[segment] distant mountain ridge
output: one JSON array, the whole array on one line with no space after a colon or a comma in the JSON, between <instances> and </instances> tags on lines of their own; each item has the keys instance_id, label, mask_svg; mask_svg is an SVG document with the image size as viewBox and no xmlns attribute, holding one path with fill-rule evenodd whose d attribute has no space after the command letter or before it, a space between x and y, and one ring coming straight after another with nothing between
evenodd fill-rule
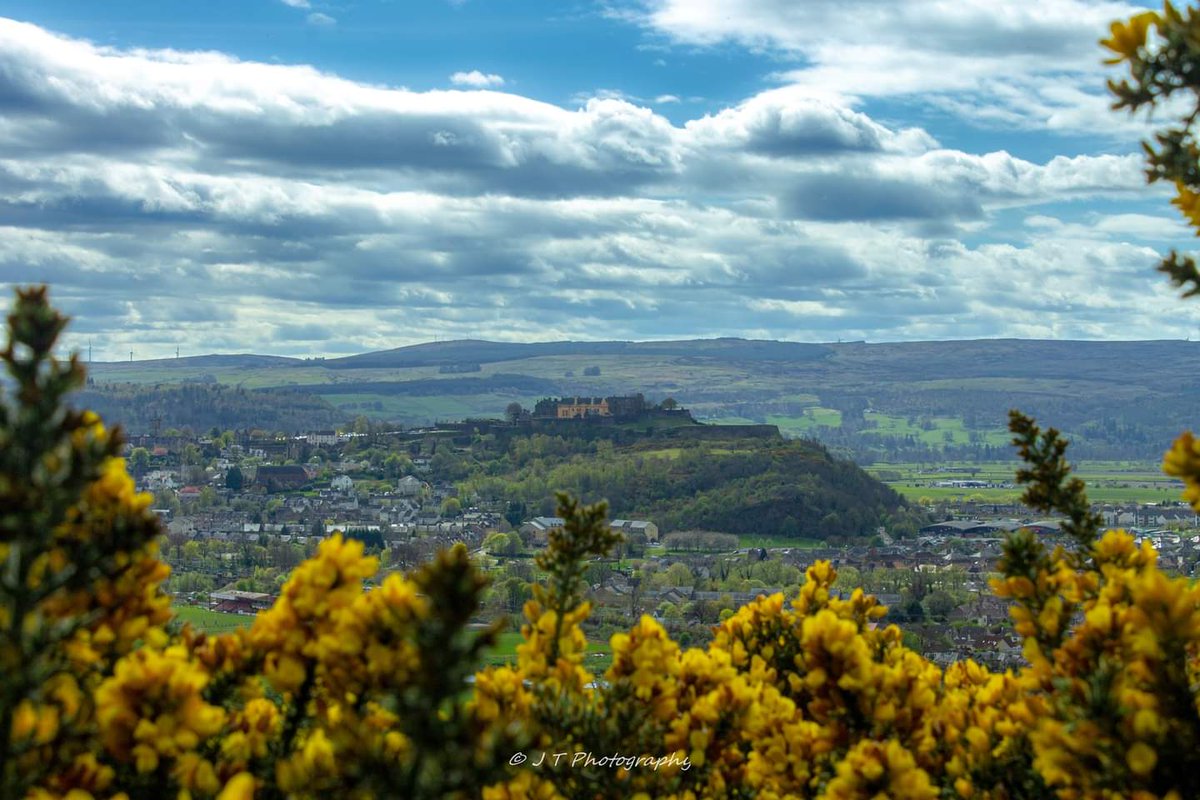
<instances>
[{"instance_id":1,"label":"distant mountain ridge","mask_svg":"<svg viewBox=\"0 0 1200 800\"><path fill-rule=\"evenodd\" d=\"M833 447L891 460L921 460L938 453L955 458L994 458L1011 452L1005 427L1008 409L1019 408L1073 436L1077 453L1090 458L1156 458L1179 430L1194 426L1200 393L1200 342L1165 340L1115 342L1001 339L883 343L805 343L724 338L691 340L512 343L471 340L428 343L331 359L253 355L215 355L91 365L96 391L133 398L126 384L149 387L201 383L288 394L287 403L314 411L325 405L348 420L360 414L409 426L472 417L501 417L513 401L528 407L545 396L606 396L642 393L653 402L673 396L701 421L773 424L791 436L815 436ZM255 425L239 411L232 416L237 425Z\"/></svg>"},{"instance_id":2,"label":"distant mountain ridge","mask_svg":"<svg viewBox=\"0 0 1200 800\"><path fill-rule=\"evenodd\" d=\"M625 355L655 356L734 355L741 360L808 360L825 357L830 354L825 345L815 344L729 338L639 342L623 341L569 341L538 343L509 343L480 340L457 340L448 342L428 343L326 360L324 365L337 369L431 366L464 362L491 363L547 356L580 355L604 356Z\"/></svg>"},{"instance_id":3,"label":"distant mountain ridge","mask_svg":"<svg viewBox=\"0 0 1200 800\"><path fill-rule=\"evenodd\" d=\"M306 363L304 358L254 354L206 354L195 356L185 356L133 361L96 362L88 366L95 368L118 367L132 365L166 369L187 369L217 367L243 367L299 365Z\"/></svg>"},{"instance_id":4,"label":"distant mountain ridge","mask_svg":"<svg viewBox=\"0 0 1200 800\"><path fill-rule=\"evenodd\" d=\"M256 354L212 354L131 361L96 362L93 368L117 368L131 365L169 369L187 369L204 367L321 366L330 369L361 369L439 366L469 362L483 364L552 356L646 356L703 357L721 360L754 361L815 361L851 353L900 369L937 367L937 361L981 373L1035 370L1044 374L1060 369L1065 365L1054 361L1084 357L1083 367L1094 361L1113 361L1117 364L1141 363L1154 368L1165 368L1183 359L1200 363L1200 342L1163 340L1098 341L1094 340L1000 339L943 340L868 343L864 342L812 343L727 338L649 341L571 341L515 343L468 339L425 343L334 358L309 358Z\"/></svg>"}]
</instances>

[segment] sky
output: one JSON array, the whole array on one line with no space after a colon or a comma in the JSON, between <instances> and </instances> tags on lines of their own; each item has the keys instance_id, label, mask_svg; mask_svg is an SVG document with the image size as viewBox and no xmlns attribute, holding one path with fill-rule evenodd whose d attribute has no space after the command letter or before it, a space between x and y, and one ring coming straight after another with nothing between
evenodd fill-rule
<instances>
[{"instance_id":1,"label":"sky","mask_svg":"<svg viewBox=\"0 0 1200 800\"><path fill-rule=\"evenodd\" d=\"M1168 250L1193 246L1163 187L1146 187L1139 144L1153 122L1110 110L1100 40L1112 20L1138 11L1128 3L1066 0L332 0L0 0L0 289L42 281L74 320L66 343L105 361L233 351L329 357L448 338L522 341L738 337L820 342L991 338L1182 339L1200 333L1200 305L1183 302L1153 267Z\"/></svg>"}]
</instances>

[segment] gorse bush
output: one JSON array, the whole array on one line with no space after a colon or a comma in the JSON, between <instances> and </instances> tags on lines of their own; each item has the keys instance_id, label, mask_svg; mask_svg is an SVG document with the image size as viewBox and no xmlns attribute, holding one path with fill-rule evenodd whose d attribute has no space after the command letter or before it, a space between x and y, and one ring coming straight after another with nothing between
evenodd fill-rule
<instances>
[{"instance_id":1,"label":"gorse bush","mask_svg":"<svg viewBox=\"0 0 1200 800\"><path fill-rule=\"evenodd\" d=\"M173 614L161 586L169 571L157 557L158 522L124 470L120 438L91 413L69 410L64 399L84 379L78 360L58 361L51 352L67 321L50 307L44 289L18 291L2 357L10 379L0 393L0 798L278 798L282 797L685 798L1200 798L1200 587L1158 569L1154 549L1121 531L1103 532L1065 458L1066 441L1014 411L1010 426L1026 467L1017 476L1031 508L1063 515L1071 546L1050 548L1026 530L1008 537L993 589L1009 601L1028 666L1000 674L967 660L942 669L904 646L900 629L880 622L886 610L858 589L845 598L831 589L837 575L827 562L813 564L797 597L764 596L725 619L708 648L681 648L648 616L613 638L613 664L599 676L585 667L586 561L607 553L618 541L605 525L605 509L558 498L564 524L537 561L547 578L527 604L516 665L476 670L496 633L468 628L486 583L460 546L415 573L377 578L377 564L356 541L332 536L290 577L278 601L247 629L219 636L167 631ZM1168 6L1115 24L1106 44L1133 79L1111 84L1120 108L1149 108L1180 91L1200 97L1200 14ZM1148 147L1150 180L1174 180L1179 209L1200 230L1200 152L1189 113ZM1166 455L1164 470L1185 480L1187 498L1200 513L1200 443L1185 433ZM1200 293L1196 262L1173 253L1161 267L1188 294Z\"/></svg>"},{"instance_id":2,"label":"gorse bush","mask_svg":"<svg viewBox=\"0 0 1200 800\"><path fill-rule=\"evenodd\" d=\"M220 636L167 632L172 610L160 587L169 570L157 559L158 523L118 458L122 441L93 415L66 409L64 396L83 379L80 365L50 355L65 320L51 308L42 289L18 292L3 357L11 379L0 404L0 636L3 798L129 798L424 797L545 798L704 797L941 798L1200 797L1200 589L1158 570L1153 549L1120 531L1101 534L1080 482L1070 477L1062 438L1014 412L1011 426L1027 466L1018 475L1031 507L1062 513L1074 546L1050 550L1027 531L1008 538L995 590L1011 600L1028 667L998 675L968 660L943 670L903 645L901 629L880 622L886 610L860 590L840 597L828 562L810 566L798 597L763 596L723 621L707 649L681 648L648 616L612 639L613 661L602 675L585 667L585 567L619 541L605 524L605 509L559 497L563 528L553 532L537 563L547 578L528 603L516 664L476 671L496 632L469 629L485 583L460 546L408 576L376 577L377 564L355 540L332 536L290 577L277 602L248 628Z\"/></svg>"},{"instance_id":3,"label":"gorse bush","mask_svg":"<svg viewBox=\"0 0 1200 800\"><path fill-rule=\"evenodd\" d=\"M65 320L50 308L43 289L19 292L9 319L10 342L2 354L12 385L0 402L0 721L3 798L170 797L437 797L475 794L500 777L499 766L517 744L520 729L495 725L468 703L462 688L495 631L473 634L467 628L485 584L459 547L408 577L390 575L367 592L363 582L376 574L377 560L364 556L362 543L337 536L322 542L316 556L296 569L276 604L245 630L211 638L190 630L168 637L169 600L160 587L169 570L157 557L159 526L148 495L137 495L120 457L121 440L93 415L66 410L63 396L82 382L82 369L74 358L64 364L50 355Z\"/></svg>"}]
</instances>

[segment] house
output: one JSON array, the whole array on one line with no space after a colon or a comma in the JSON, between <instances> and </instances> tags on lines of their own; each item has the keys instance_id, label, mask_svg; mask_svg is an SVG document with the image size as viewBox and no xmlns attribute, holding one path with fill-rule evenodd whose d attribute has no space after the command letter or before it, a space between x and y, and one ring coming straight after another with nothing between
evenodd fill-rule
<instances>
[{"instance_id":1,"label":"house","mask_svg":"<svg viewBox=\"0 0 1200 800\"><path fill-rule=\"evenodd\" d=\"M557 517L536 517L531 520L524 523L520 526L519 532L524 535L529 535L539 542L544 542L547 540L549 531L555 528L561 528L565 523L564 519Z\"/></svg>"},{"instance_id":2,"label":"house","mask_svg":"<svg viewBox=\"0 0 1200 800\"><path fill-rule=\"evenodd\" d=\"M412 475L408 475L397 481L396 494L401 497L408 498L420 497L426 485L418 478Z\"/></svg>"},{"instance_id":3,"label":"house","mask_svg":"<svg viewBox=\"0 0 1200 800\"><path fill-rule=\"evenodd\" d=\"M636 533L643 534L648 542L657 542L659 538L659 530L657 525L653 522L642 520L635 520L613 519L610 524L610 528L614 531L620 532L627 535Z\"/></svg>"},{"instance_id":4,"label":"house","mask_svg":"<svg viewBox=\"0 0 1200 800\"><path fill-rule=\"evenodd\" d=\"M309 477L303 466L297 465L264 465L258 467L255 477L255 484L264 487L269 491L276 491L300 488L309 482Z\"/></svg>"},{"instance_id":5,"label":"house","mask_svg":"<svg viewBox=\"0 0 1200 800\"><path fill-rule=\"evenodd\" d=\"M211 598L214 602L212 610L228 613L255 614L259 611L270 607L275 599L272 595L264 593L235 590L212 592Z\"/></svg>"},{"instance_id":6,"label":"house","mask_svg":"<svg viewBox=\"0 0 1200 800\"><path fill-rule=\"evenodd\" d=\"M309 444L313 446L331 446L338 444L338 436L335 431L329 430L321 430L308 433L306 439Z\"/></svg>"},{"instance_id":7,"label":"house","mask_svg":"<svg viewBox=\"0 0 1200 800\"><path fill-rule=\"evenodd\" d=\"M340 492L350 492L354 489L353 480L347 475L338 475L331 480L331 488Z\"/></svg>"}]
</instances>

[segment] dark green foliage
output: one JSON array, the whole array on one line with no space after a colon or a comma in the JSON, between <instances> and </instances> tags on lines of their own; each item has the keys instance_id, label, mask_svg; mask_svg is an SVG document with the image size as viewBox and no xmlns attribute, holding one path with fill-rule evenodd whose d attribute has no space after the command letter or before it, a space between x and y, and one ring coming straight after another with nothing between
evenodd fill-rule
<instances>
[{"instance_id":1,"label":"dark green foliage","mask_svg":"<svg viewBox=\"0 0 1200 800\"><path fill-rule=\"evenodd\" d=\"M1168 276L1174 286L1183 289L1182 297L1187 298L1200 295L1200 272L1194 259L1189 256L1181 256L1173 250L1157 268Z\"/></svg>"},{"instance_id":2,"label":"dark green foliage","mask_svg":"<svg viewBox=\"0 0 1200 800\"><path fill-rule=\"evenodd\" d=\"M520 501L509 501L505 509L504 517L511 527L516 528L520 526L528 514L526 504Z\"/></svg>"},{"instance_id":3,"label":"dark green foliage","mask_svg":"<svg viewBox=\"0 0 1200 800\"><path fill-rule=\"evenodd\" d=\"M242 490L245 481L244 476L240 468L235 465L228 470L225 477L225 487L236 492Z\"/></svg>"},{"instance_id":4,"label":"dark green foliage","mask_svg":"<svg viewBox=\"0 0 1200 800\"><path fill-rule=\"evenodd\" d=\"M186 383L181 385L158 385L108 384L79 393L76 402L97 412L104 419L119 422L134 433L150 432L157 425L166 428L189 428L198 431L216 427L235 430L255 428L274 431L298 432L334 428L345 416L321 398L295 391L255 391L215 384Z\"/></svg>"},{"instance_id":5,"label":"dark green foliage","mask_svg":"<svg viewBox=\"0 0 1200 800\"><path fill-rule=\"evenodd\" d=\"M464 494L526 504L530 514L551 514L553 492L560 489L590 500L607 499L614 517L646 518L655 522L662 532L698 529L737 534L823 538L871 536L886 517L895 523L920 512L910 509L898 495L850 462L833 458L827 450L813 442L752 439L673 443L664 450L656 440L619 448L608 442L536 435L512 438L508 451L500 456L479 452L462 487Z\"/></svg>"},{"instance_id":6,"label":"dark green foliage","mask_svg":"<svg viewBox=\"0 0 1200 800\"><path fill-rule=\"evenodd\" d=\"M385 545L382 534L379 530L375 530L366 528L349 528L344 531L344 536L348 539L354 539L363 542L365 551L373 553L377 553L381 551Z\"/></svg>"}]
</instances>

